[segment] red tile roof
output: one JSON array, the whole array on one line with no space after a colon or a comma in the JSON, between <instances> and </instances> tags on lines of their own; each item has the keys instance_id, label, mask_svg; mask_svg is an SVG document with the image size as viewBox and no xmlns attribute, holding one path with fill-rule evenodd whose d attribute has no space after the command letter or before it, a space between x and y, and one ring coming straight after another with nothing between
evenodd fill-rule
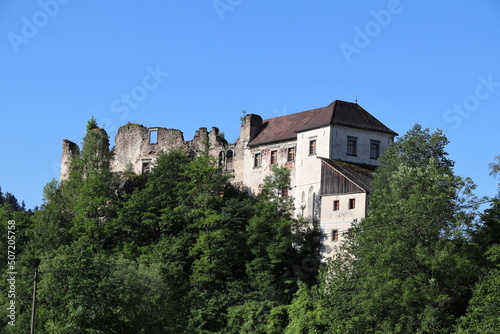
<instances>
[{"instance_id":1,"label":"red tile roof","mask_svg":"<svg viewBox=\"0 0 500 334\"><path fill-rule=\"evenodd\" d=\"M256 137L251 140L249 144L251 146L281 141L295 140L298 132L314 129L329 125L337 125L397 135L398 134L387 127L356 103L335 100L328 106L279 117L271 118L263 121L263 124Z\"/></svg>"}]
</instances>

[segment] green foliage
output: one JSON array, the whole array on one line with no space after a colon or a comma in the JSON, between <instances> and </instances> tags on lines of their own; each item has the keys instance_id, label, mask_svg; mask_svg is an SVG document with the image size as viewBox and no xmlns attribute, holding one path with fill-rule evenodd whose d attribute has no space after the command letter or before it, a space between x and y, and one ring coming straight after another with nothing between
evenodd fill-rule
<instances>
[{"instance_id":1,"label":"green foliage","mask_svg":"<svg viewBox=\"0 0 500 334\"><path fill-rule=\"evenodd\" d=\"M300 283L300 288L296 294L294 299L290 306L288 306L288 310L290 321L284 332L286 334L317 333L326 333L331 324L327 322L329 310L324 307L321 293L318 291L317 286L310 288Z\"/></svg>"},{"instance_id":2,"label":"green foliage","mask_svg":"<svg viewBox=\"0 0 500 334\"><path fill-rule=\"evenodd\" d=\"M251 334L263 334L268 333L267 328L268 328L267 319L271 310L276 305L272 302L268 301L256 302L258 301L249 301L242 305L231 307L228 312L229 321L227 331L228 334L232 333Z\"/></svg>"},{"instance_id":3,"label":"green foliage","mask_svg":"<svg viewBox=\"0 0 500 334\"><path fill-rule=\"evenodd\" d=\"M90 130L98 129L98 125L96 120L94 116L92 116L90 120L88 122L86 128L87 132L92 131Z\"/></svg>"},{"instance_id":4,"label":"green foliage","mask_svg":"<svg viewBox=\"0 0 500 334\"><path fill-rule=\"evenodd\" d=\"M491 207L485 211L481 218L481 223L478 228L477 232L473 235L473 240L477 246L478 254L477 262L481 264L479 272L479 279L474 288L468 306L467 313L461 317L457 327L456 333L497 333L500 329L500 242L500 201L496 200L492 202Z\"/></svg>"},{"instance_id":5,"label":"green foliage","mask_svg":"<svg viewBox=\"0 0 500 334\"><path fill-rule=\"evenodd\" d=\"M17 327L7 326L5 317L0 320L0 331L7 333L25 333L30 329L32 273L39 267L36 316L38 333L346 333L496 333L499 329L499 276L500 202L496 199L474 224L473 183L454 174L444 146L449 142L440 131L432 132L417 125L388 149L381 159L382 164L372 185L368 218L355 223L346 240L325 266L320 264L320 232L317 223L292 217L293 199L287 196L290 185L290 172L286 167L274 168L271 175L265 178L261 194L253 198L233 188L227 176L205 151L194 157L177 150L160 154L151 173L123 177L110 172L109 138L92 117L88 124L81 152L72 161L68 180L51 181L44 188L44 204L36 212L27 211L12 194L0 192L0 243L7 244L7 221L16 220L16 268L24 274L16 280ZM0 294L0 306L6 308L9 302L5 294ZM8 282L2 280L0 290L6 291ZM3 269L7 265L5 253L0 262Z\"/></svg>"},{"instance_id":6,"label":"green foliage","mask_svg":"<svg viewBox=\"0 0 500 334\"><path fill-rule=\"evenodd\" d=\"M496 264L495 268L491 269L486 275L481 278L474 288L472 297L469 303L467 314L462 317L459 322L456 333L462 334L469 333L480 333L491 334L500 332L500 245L497 243L491 247L487 253L491 262Z\"/></svg>"},{"instance_id":7,"label":"green foliage","mask_svg":"<svg viewBox=\"0 0 500 334\"><path fill-rule=\"evenodd\" d=\"M495 157L495 161L489 164L491 171L490 175L494 175L495 176L499 174L500 172L500 155Z\"/></svg>"},{"instance_id":8,"label":"green foliage","mask_svg":"<svg viewBox=\"0 0 500 334\"><path fill-rule=\"evenodd\" d=\"M265 178L263 187L256 204L256 214L250 220L247 229L248 237L248 245L254 257L247 265L247 272L250 277L255 294L255 298L259 300L269 300L281 303L288 303L297 289L297 282L301 280L313 284L319 267L319 232L314 224L303 220L296 220L291 218L292 199L286 196L282 196L284 189L288 189L290 181L290 171L286 168L273 168L273 174Z\"/></svg>"},{"instance_id":9,"label":"green foliage","mask_svg":"<svg viewBox=\"0 0 500 334\"><path fill-rule=\"evenodd\" d=\"M355 236L347 242L344 248L334 261L330 268L331 283L327 285L331 295L343 301L333 313L339 315L344 311L344 318L336 330L340 332L372 332L448 333L458 315L463 314L469 293L475 267L463 246L466 240L461 232L463 225L470 225L469 216L461 214L459 194L463 193L461 188L464 182L452 173L453 162L447 159L444 147L448 140L438 131L432 134L416 125L410 132L387 150L382 159L382 163L372 184L373 190L370 199L369 216L354 226Z\"/></svg>"}]
</instances>

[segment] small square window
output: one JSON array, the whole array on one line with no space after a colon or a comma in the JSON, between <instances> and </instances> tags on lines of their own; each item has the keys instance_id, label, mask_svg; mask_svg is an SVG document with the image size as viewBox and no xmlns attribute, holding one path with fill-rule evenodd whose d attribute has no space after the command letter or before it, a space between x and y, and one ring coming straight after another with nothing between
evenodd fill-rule
<instances>
[{"instance_id":1,"label":"small square window","mask_svg":"<svg viewBox=\"0 0 500 334\"><path fill-rule=\"evenodd\" d=\"M310 140L309 145L309 155L315 155L316 153L316 141L317 140L314 139Z\"/></svg>"},{"instance_id":2,"label":"small square window","mask_svg":"<svg viewBox=\"0 0 500 334\"><path fill-rule=\"evenodd\" d=\"M356 156L357 154L357 138L348 136L347 143L347 155Z\"/></svg>"},{"instance_id":3,"label":"small square window","mask_svg":"<svg viewBox=\"0 0 500 334\"><path fill-rule=\"evenodd\" d=\"M340 210L340 201L338 200L334 200L333 203L333 210L336 211Z\"/></svg>"},{"instance_id":4,"label":"small square window","mask_svg":"<svg viewBox=\"0 0 500 334\"><path fill-rule=\"evenodd\" d=\"M261 165L261 153L256 153L254 156L254 167L260 167Z\"/></svg>"},{"instance_id":5,"label":"small square window","mask_svg":"<svg viewBox=\"0 0 500 334\"><path fill-rule=\"evenodd\" d=\"M149 135L149 144L157 144L157 130L150 130Z\"/></svg>"},{"instance_id":6,"label":"small square window","mask_svg":"<svg viewBox=\"0 0 500 334\"><path fill-rule=\"evenodd\" d=\"M142 172L143 174L146 173L150 172L151 168L151 161L149 160L144 160L142 163Z\"/></svg>"},{"instance_id":7,"label":"small square window","mask_svg":"<svg viewBox=\"0 0 500 334\"><path fill-rule=\"evenodd\" d=\"M277 163L278 158L278 154L277 150L273 150L272 152L271 150L271 157L270 164L272 165Z\"/></svg>"},{"instance_id":8,"label":"small square window","mask_svg":"<svg viewBox=\"0 0 500 334\"><path fill-rule=\"evenodd\" d=\"M292 148L288 148L287 155L287 162L294 162L295 160L295 147L290 147Z\"/></svg>"},{"instance_id":9,"label":"small square window","mask_svg":"<svg viewBox=\"0 0 500 334\"><path fill-rule=\"evenodd\" d=\"M371 140L370 143L370 159L378 159L380 155L380 141Z\"/></svg>"},{"instance_id":10,"label":"small square window","mask_svg":"<svg viewBox=\"0 0 500 334\"><path fill-rule=\"evenodd\" d=\"M349 209L354 209L355 207L355 199L349 199Z\"/></svg>"},{"instance_id":11,"label":"small square window","mask_svg":"<svg viewBox=\"0 0 500 334\"><path fill-rule=\"evenodd\" d=\"M332 229L332 235L331 240L334 241L334 242L339 240L339 234L338 230L334 229L333 231Z\"/></svg>"}]
</instances>

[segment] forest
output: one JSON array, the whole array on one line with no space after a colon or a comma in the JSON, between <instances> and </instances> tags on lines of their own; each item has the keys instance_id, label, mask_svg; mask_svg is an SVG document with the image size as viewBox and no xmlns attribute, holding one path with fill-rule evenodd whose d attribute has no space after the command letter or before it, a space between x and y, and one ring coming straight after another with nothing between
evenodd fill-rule
<instances>
[{"instance_id":1,"label":"forest","mask_svg":"<svg viewBox=\"0 0 500 334\"><path fill-rule=\"evenodd\" d=\"M332 258L323 259L320 250L323 236L317 221L293 217L293 199L287 196L291 172L285 167L278 167L266 178L260 194L253 196L231 184L230 175L222 170L207 150L192 156L176 150L162 153L151 171L140 176L131 172L111 173L109 139L92 118L88 123L80 154L72 159L68 180L61 182L52 179L43 189L43 205L29 210L12 194L0 192L0 238L2 246L0 261L3 278L0 282L0 333L29 333L33 322L35 333L79 334L178 333L499 333L500 326L500 198L476 198L472 180L454 174L454 164L446 152L447 138L440 130L432 131L416 125L392 144L382 156L372 185L367 218L355 222ZM493 178L500 173L500 155L490 165Z\"/></svg>"}]
</instances>

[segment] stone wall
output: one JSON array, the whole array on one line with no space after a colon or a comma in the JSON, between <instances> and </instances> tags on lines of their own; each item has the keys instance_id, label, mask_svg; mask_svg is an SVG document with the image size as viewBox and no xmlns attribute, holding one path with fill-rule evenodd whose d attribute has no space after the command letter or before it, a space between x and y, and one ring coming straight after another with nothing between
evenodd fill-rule
<instances>
[{"instance_id":1,"label":"stone wall","mask_svg":"<svg viewBox=\"0 0 500 334\"><path fill-rule=\"evenodd\" d=\"M140 174L149 170L155 163L160 152L168 152L175 149L179 149L186 153L194 156L209 149L209 154L216 156L220 150L227 146L227 142L220 136L219 129L214 126L209 133L205 126L197 130L192 140L185 142L183 134L180 130L161 127L154 127L148 128L142 125L136 124L127 124L119 128L117 135L115 137L115 147L112 149L113 153L113 158L111 162L111 170L114 172L121 172L128 171ZM68 140L63 140L60 180L68 179L68 172L72 157L76 154L79 154L79 146Z\"/></svg>"},{"instance_id":2,"label":"stone wall","mask_svg":"<svg viewBox=\"0 0 500 334\"><path fill-rule=\"evenodd\" d=\"M69 176L69 170L72 159L74 155L78 155L80 151L80 150L77 144L68 140L64 139L62 145L62 156L61 160L60 179L61 180L67 179Z\"/></svg>"}]
</instances>

